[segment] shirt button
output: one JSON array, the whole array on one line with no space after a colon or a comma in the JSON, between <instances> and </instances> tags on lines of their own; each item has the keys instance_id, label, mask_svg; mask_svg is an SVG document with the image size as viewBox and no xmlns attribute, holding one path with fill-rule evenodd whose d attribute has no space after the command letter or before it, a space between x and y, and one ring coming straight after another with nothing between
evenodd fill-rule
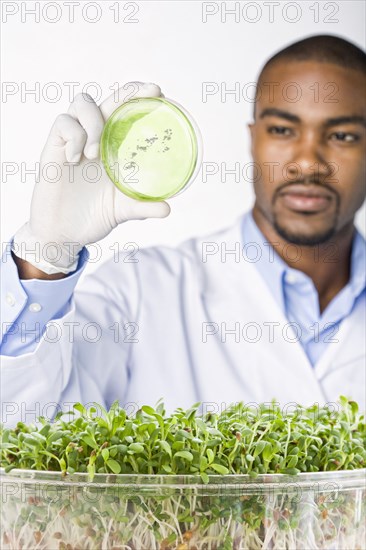
<instances>
[{"instance_id":1,"label":"shirt button","mask_svg":"<svg viewBox=\"0 0 366 550\"><path fill-rule=\"evenodd\" d=\"M41 311L42 307L39 303L31 303L29 307L29 311L37 313L37 312Z\"/></svg>"},{"instance_id":2,"label":"shirt button","mask_svg":"<svg viewBox=\"0 0 366 550\"><path fill-rule=\"evenodd\" d=\"M293 284L297 282L297 276L295 274L291 273L287 273L286 276L286 282L290 284Z\"/></svg>"},{"instance_id":3,"label":"shirt button","mask_svg":"<svg viewBox=\"0 0 366 550\"><path fill-rule=\"evenodd\" d=\"M9 292L7 293L6 294L6 302L8 305L13 307L15 305L16 301L16 300L13 294Z\"/></svg>"}]
</instances>

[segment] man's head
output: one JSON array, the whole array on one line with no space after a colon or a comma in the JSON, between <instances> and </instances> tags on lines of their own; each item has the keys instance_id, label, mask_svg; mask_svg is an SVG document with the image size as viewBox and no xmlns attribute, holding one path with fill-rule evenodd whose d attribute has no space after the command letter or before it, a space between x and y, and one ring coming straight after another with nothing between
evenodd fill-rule
<instances>
[{"instance_id":1,"label":"man's head","mask_svg":"<svg viewBox=\"0 0 366 550\"><path fill-rule=\"evenodd\" d=\"M264 66L258 78L253 124L249 124L252 141L252 155L255 163L254 186L256 196L255 211L274 227L278 234L287 241L295 244L313 246L326 241L351 224L365 197L366 93L366 54L360 49L342 38L326 35L317 35L295 43L273 56Z\"/></svg>"}]
</instances>

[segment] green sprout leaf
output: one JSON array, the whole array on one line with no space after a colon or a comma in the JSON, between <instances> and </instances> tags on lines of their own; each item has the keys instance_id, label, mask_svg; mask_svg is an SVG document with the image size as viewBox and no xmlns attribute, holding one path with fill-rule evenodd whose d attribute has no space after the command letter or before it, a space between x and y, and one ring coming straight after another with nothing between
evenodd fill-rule
<instances>
[{"instance_id":1,"label":"green sprout leaf","mask_svg":"<svg viewBox=\"0 0 366 550\"><path fill-rule=\"evenodd\" d=\"M220 474L225 475L226 475L229 473L229 469L224 466L220 464L215 463L211 463L213 464L210 464L210 468L214 469L214 470Z\"/></svg>"},{"instance_id":2,"label":"green sprout leaf","mask_svg":"<svg viewBox=\"0 0 366 550\"><path fill-rule=\"evenodd\" d=\"M191 452L187 451L179 451L174 454L174 458L180 457L190 462L193 460L193 456Z\"/></svg>"},{"instance_id":3,"label":"green sprout leaf","mask_svg":"<svg viewBox=\"0 0 366 550\"><path fill-rule=\"evenodd\" d=\"M121 472L121 466L117 461L113 459L109 459L106 463L113 473L118 474Z\"/></svg>"}]
</instances>

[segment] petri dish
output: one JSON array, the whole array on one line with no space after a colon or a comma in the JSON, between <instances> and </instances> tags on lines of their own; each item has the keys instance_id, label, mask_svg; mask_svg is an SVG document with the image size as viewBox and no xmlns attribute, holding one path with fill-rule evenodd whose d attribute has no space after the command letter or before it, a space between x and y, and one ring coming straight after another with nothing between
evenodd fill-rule
<instances>
[{"instance_id":1,"label":"petri dish","mask_svg":"<svg viewBox=\"0 0 366 550\"><path fill-rule=\"evenodd\" d=\"M191 116L181 105L167 98L136 98L125 103L115 110L106 122L101 138L101 158L107 173L114 184L124 193L132 198L149 201L157 201L172 197L183 191L193 182L200 168L202 156L202 142L199 130Z\"/></svg>"}]
</instances>

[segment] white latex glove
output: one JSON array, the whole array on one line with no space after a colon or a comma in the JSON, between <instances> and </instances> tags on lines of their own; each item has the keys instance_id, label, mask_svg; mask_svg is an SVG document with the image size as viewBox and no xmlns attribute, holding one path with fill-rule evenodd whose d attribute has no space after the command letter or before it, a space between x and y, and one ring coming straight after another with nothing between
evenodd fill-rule
<instances>
[{"instance_id":1,"label":"white latex glove","mask_svg":"<svg viewBox=\"0 0 366 550\"><path fill-rule=\"evenodd\" d=\"M108 98L98 107L89 95L83 94L77 95L71 104L67 114L62 114L57 117L41 155L40 168L40 176L34 188L29 221L17 231L14 239L13 252L47 274L60 273L66 274L76 270L79 252L84 245L97 242L105 237L119 224L128 220L140 220L148 218L164 218L170 213L170 206L165 202L146 202L133 199L120 192L109 178L99 158L99 143L104 124L109 117L124 101L137 97L158 97L162 95L159 87L151 83L134 82L126 85ZM99 165L100 178L94 184L90 181L98 173L91 161ZM82 175L89 164L86 180ZM132 85L136 91L131 98ZM64 163L73 163L72 167Z\"/></svg>"}]
</instances>

